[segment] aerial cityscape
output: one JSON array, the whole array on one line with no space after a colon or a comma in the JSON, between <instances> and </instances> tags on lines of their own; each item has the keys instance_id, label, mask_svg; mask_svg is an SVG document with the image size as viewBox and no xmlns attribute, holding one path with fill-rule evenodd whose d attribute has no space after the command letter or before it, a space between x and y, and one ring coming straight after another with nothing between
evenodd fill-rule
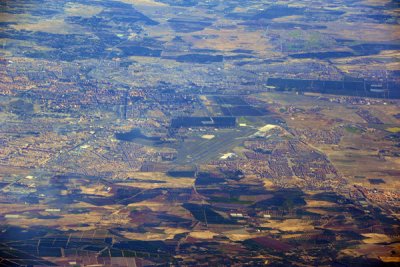
<instances>
[{"instance_id":1,"label":"aerial cityscape","mask_svg":"<svg viewBox=\"0 0 400 267\"><path fill-rule=\"evenodd\" d=\"M400 266L400 1L393 0L119 0L1 0L0 8L0 266L309 266Z\"/></svg>"}]
</instances>

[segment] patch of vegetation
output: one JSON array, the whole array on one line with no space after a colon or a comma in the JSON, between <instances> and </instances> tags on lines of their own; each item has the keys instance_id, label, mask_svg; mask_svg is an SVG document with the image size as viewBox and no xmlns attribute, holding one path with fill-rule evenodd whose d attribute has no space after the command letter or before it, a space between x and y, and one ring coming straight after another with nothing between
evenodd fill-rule
<instances>
[{"instance_id":1,"label":"patch of vegetation","mask_svg":"<svg viewBox=\"0 0 400 267\"><path fill-rule=\"evenodd\" d=\"M224 203L238 204L249 205L254 203L251 201L247 201L239 200L239 198L233 197L228 198L222 197L211 197L210 202Z\"/></svg>"},{"instance_id":2,"label":"patch of vegetation","mask_svg":"<svg viewBox=\"0 0 400 267\"><path fill-rule=\"evenodd\" d=\"M304 194L301 190L297 189L282 189L272 193L275 195L271 198L264 200L258 202L254 204L255 209L256 208L263 208L263 209L267 208L276 207L280 208L284 210L290 210L298 206L305 206L306 204L305 200L304 199Z\"/></svg>"},{"instance_id":3,"label":"patch of vegetation","mask_svg":"<svg viewBox=\"0 0 400 267\"><path fill-rule=\"evenodd\" d=\"M249 124L253 123L245 117L239 117L238 119L238 123L241 124L251 125Z\"/></svg>"},{"instance_id":4,"label":"patch of vegetation","mask_svg":"<svg viewBox=\"0 0 400 267\"><path fill-rule=\"evenodd\" d=\"M348 125L350 126L346 126L345 129L347 131L350 133L355 134L362 134L364 131L361 129L355 126Z\"/></svg>"},{"instance_id":5,"label":"patch of vegetation","mask_svg":"<svg viewBox=\"0 0 400 267\"><path fill-rule=\"evenodd\" d=\"M21 115L25 114L29 114L33 113L34 108L33 104L20 99L19 99L9 103L9 111L16 114Z\"/></svg>"},{"instance_id":6,"label":"patch of vegetation","mask_svg":"<svg viewBox=\"0 0 400 267\"><path fill-rule=\"evenodd\" d=\"M392 127L385 129L389 132L394 133L399 133L400 131L400 127Z\"/></svg>"}]
</instances>

